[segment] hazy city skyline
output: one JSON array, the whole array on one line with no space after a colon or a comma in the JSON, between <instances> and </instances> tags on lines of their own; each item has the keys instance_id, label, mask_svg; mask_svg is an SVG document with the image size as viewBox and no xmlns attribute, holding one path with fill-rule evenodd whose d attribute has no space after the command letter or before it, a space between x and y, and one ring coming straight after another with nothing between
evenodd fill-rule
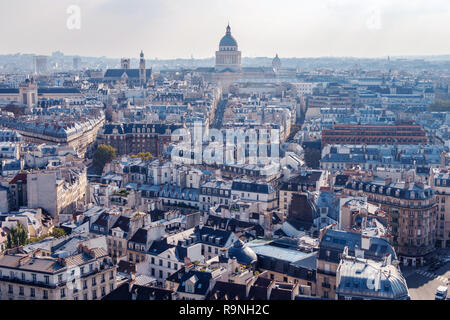
<instances>
[{"instance_id":1,"label":"hazy city skyline","mask_svg":"<svg viewBox=\"0 0 450 320\"><path fill-rule=\"evenodd\" d=\"M443 0L388 1L322 0L313 2L294 0L280 1L277 7L270 6L271 2L266 0L228 1L195 0L191 1L135 0L130 1L108 0L62 0L57 2L46 0L31 2L19 0L0 4L0 29L9 31L3 34L3 40L0 46L0 54L23 53L50 54L58 49L69 55L121 57L126 56L135 57L137 50L143 49L148 59L197 58L208 58L213 56L228 21L244 57L274 56L277 52L281 57L374 57L410 55L444 55L450 53L450 43L444 40L450 38L450 2ZM66 11L73 5L80 7L80 28L69 29L66 22L72 15Z\"/></svg>"}]
</instances>

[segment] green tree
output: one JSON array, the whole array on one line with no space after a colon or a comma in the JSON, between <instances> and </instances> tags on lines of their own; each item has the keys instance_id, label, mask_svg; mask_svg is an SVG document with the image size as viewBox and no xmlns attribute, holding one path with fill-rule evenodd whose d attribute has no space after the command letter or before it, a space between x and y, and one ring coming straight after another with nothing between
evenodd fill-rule
<instances>
[{"instance_id":1,"label":"green tree","mask_svg":"<svg viewBox=\"0 0 450 320\"><path fill-rule=\"evenodd\" d=\"M108 145L100 144L102 145L99 145L94 153L93 160L93 165L95 169L99 172L101 172L106 164L112 161L116 156L116 149Z\"/></svg>"},{"instance_id":2,"label":"green tree","mask_svg":"<svg viewBox=\"0 0 450 320\"><path fill-rule=\"evenodd\" d=\"M139 152L137 155L132 153L128 155L132 158L140 158L142 160L147 160L153 157L153 155L149 152Z\"/></svg>"},{"instance_id":3,"label":"green tree","mask_svg":"<svg viewBox=\"0 0 450 320\"><path fill-rule=\"evenodd\" d=\"M52 232L51 231L50 236L52 236L56 238L58 238L66 236L68 234L63 230L65 229L59 228L54 228Z\"/></svg>"},{"instance_id":4,"label":"green tree","mask_svg":"<svg viewBox=\"0 0 450 320\"><path fill-rule=\"evenodd\" d=\"M436 103L431 104L428 109L429 112L450 112L450 100L444 100L438 99L434 102Z\"/></svg>"},{"instance_id":5,"label":"green tree","mask_svg":"<svg viewBox=\"0 0 450 320\"><path fill-rule=\"evenodd\" d=\"M26 245L28 242L28 233L24 226L20 223L18 223L17 226L11 228L10 231L7 236L7 242L6 247L9 248L14 248L22 245Z\"/></svg>"}]
</instances>

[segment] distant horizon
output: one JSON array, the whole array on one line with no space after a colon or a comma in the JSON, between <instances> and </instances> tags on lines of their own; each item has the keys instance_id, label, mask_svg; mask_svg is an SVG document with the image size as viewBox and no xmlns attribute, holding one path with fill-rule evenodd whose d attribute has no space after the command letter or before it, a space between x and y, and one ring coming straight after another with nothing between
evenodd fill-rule
<instances>
[{"instance_id":1,"label":"distant horizon","mask_svg":"<svg viewBox=\"0 0 450 320\"><path fill-rule=\"evenodd\" d=\"M142 48L148 59L172 60L181 57L207 59L214 55L228 23L244 57L274 57L277 52L280 57L310 58L339 57L368 58L414 56L437 56L450 54L450 19L450 0L319 0L315 1L301 0L282 0L275 3L271 0L229 0L225 1L209 0L131 0L127 1L119 0L42 0L38 1L16 0L0 2L0 29L5 30L0 45L0 52L32 52L50 55L55 45L62 51L75 56L94 57L108 56L112 59L137 56Z\"/></svg>"},{"instance_id":2,"label":"distant horizon","mask_svg":"<svg viewBox=\"0 0 450 320\"><path fill-rule=\"evenodd\" d=\"M302 57L298 56L282 56L278 54L280 59L356 59L379 60L390 58L390 59L407 58L431 58L448 57L450 60L450 53L446 54L416 54L418 55L410 54L396 55L374 56L325 56L327 55L319 56L306 56ZM125 58L129 58L139 60L139 51L133 56L128 56L124 55L119 57L115 57L102 55L93 56L74 54L68 54L58 50L56 50L48 54L31 52L22 52L0 53L0 56L26 55L39 56L46 56L51 58L53 53L60 52L66 57L95 58L97 59L102 58L118 60ZM146 60L204 60L215 59L214 55L207 57L172 57L170 58L150 57L144 52ZM243 54L242 59L272 59L276 56L247 56Z\"/></svg>"}]
</instances>

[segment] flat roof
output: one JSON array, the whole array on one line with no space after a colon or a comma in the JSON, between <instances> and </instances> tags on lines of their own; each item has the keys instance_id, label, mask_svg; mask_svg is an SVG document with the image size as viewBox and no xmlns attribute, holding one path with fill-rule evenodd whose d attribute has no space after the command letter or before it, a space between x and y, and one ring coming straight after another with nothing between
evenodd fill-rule
<instances>
[{"instance_id":1,"label":"flat roof","mask_svg":"<svg viewBox=\"0 0 450 320\"><path fill-rule=\"evenodd\" d=\"M268 242L255 242L251 241L246 245L251 248L257 255L261 255L278 259L290 262L295 262L305 257L308 253L296 250L285 248L278 247L270 245Z\"/></svg>"}]
</instances>

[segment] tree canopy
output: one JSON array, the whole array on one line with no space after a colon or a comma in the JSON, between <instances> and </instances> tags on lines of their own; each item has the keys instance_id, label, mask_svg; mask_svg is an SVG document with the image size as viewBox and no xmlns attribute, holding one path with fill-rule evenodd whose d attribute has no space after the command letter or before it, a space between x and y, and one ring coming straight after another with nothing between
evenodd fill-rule
<instances>
[{"instance_id":1,"label":"tree canopy","mask_svg":"<svg viewBox=\"0 0 450 320\"><path fill-rule=\"evenodd\" d=\"M52 236L56 238L58 238L66 236L67 234L64 229L60 228L54 228L52 232L51 231L50 236Z\"/></svg>"},{"instance_id":2,"label":"tree canopy","mask_svg":"<svg viewBox=\"0 0 450 320\"><path fill-rule=\"evenodd\" d=\"M108 145L102 144L100 145L99 145L94 153L93 160L93 165L95 169L99 172L101 172L106 164L112 161L116 156L116 149Z\"/></svg>"},{"instance_id":3,"label":"tree canopy","mask_svg":"<svg viewBox=\"0 0 450 320\"><path fill-rule=\"evenodd\" d=\"M24 226L20 223L18 223L17 226L11 228L9 233L7 235L7 240L6 247L9 248L14 248L19 246L26 245L28 242L28 232Z\"/></svg>"},{"instance_id":4,"label":"tree canopy","mask_svg":"<svg viewBox=\"0 0 450 320\"><path fill-rule=\"evenodd\" d=\"M142 160L147 160L153 157L153 155L149 152L141 152L136 155L132 154L129 156L132 158L140 158Z\"/></svg>"},{"instance_id":5,"label":"tree canopy","mask_svg":"<svg viewBox=\"0 0 450 320\"><path fill-rule=\"evenodd\" d=\"M429 108L428 107L428 111L433 112L450 112L450 100L442 100L438 99L434 102L436 103L431 104Z\"/></svg>"}]
</instances>

